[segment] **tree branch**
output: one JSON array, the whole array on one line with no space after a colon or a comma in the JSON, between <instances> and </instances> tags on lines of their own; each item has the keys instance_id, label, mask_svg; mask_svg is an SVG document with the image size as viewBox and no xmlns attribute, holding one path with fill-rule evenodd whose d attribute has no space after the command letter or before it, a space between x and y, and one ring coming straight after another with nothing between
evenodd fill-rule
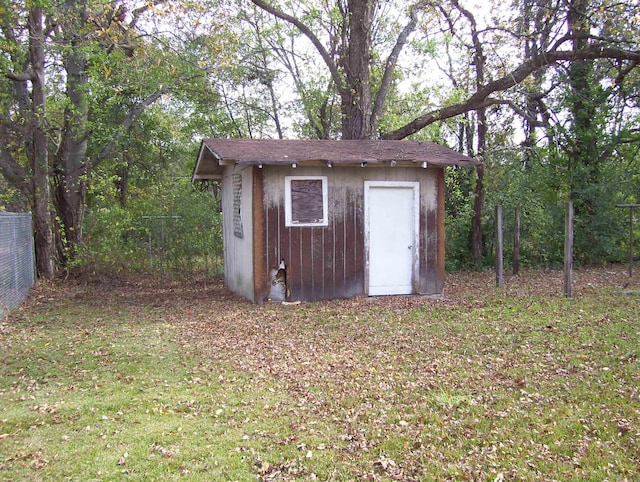
<instances>
[{"instance_id":1,"label":"tree branch","mask_svg":"<svg viewBox=\"0 0 640 482\"><path fill-rule=\"evenodd\" d=\"M341 93L345 91L346 87L337 66L327 51L322 43L306 24L295 18L279 10L263 0L250 0L255 5L273 15L297 27L312 43L322 58L331 73L332 78L338 89Z\"/></svg>"},{"instance_id":2,"label":"tree branch","mask_svg":"<svg viewBox=\"0 0 640 482\"><path fill-rule=\"evenodd\" d=\"M25 72L20 74L15 73L10 71L5 73L5 76L11 80L17 82L21 82L30 81L34 79L35 75L31 69L30 69Z\"/></svg>"},{"instance_id":3,"label":"tree branch","mask_svg":"<svg viewBox=\"0 0 640 482\"><path fill-rule=\"evenodd\" d=\"M384 72L378 92L376 94L374 104L372 111L371 121L374 133L377 130L378 122L381 117L387 95L391 86L393 78L393 74L395 70L399 56L405 45L410 34L415 30L418 20L416 10L428 3L428 0L423 0L409 7L409 12L410 20L400 33L392 50L385 64Z\"/></svg>"},{"instance_id":4,"label":"tree branch","mask_svg":"<svg viewBox=\"0 0 640 482\"><path fill-rule=\"evenodd\" d=\"M531 74L542 67L565 61L609 59L625 60L635 62L640 62L640 52L596 45L579 51L548 51L531 58L506 75L481 87L470 97L465 101L430 112L419 117L404 126L383 135L381 139L402 139L419 131L432 123L450 118L466 112L483 108L496 103L494 98L488 103L490 94L504 91L520 83Z\"/></svg>"}]
</instances>

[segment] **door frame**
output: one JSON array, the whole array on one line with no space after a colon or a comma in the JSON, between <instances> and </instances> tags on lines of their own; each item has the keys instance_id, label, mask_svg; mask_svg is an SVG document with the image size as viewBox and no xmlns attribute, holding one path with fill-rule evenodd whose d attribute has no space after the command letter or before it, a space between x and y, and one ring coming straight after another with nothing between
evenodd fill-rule
<instances>
[{"instance_id":1,"label":"door frame","mask_svg":"<svg viewBox=\"0 0 640 482\"><path fill-rule=\"evenodd\" d=\"M370 202L369 197L371 188L411 188L413 193L413 208L414 212L413 229L412 274L412 292L416 293L419 279L420 231L420 182L414 181L364 181L364 214L365 271L364 276L365 294L369 296L370 262L370 219L369 208Z\"/></svg>"}]
</instances>

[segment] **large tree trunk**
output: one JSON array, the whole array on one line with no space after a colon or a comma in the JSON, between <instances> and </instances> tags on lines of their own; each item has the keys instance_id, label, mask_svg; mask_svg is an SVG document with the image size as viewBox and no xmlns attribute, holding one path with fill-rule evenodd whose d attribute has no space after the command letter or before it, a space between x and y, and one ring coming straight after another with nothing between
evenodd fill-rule
<instances>
[{"instance_id":1,"label":"large tree trunk","mask_svg":"<svg viewBox=\"0 0 640 482\"><path fill-rule=\"evenodd\" d=\"M47 137L45 131L46 97L44 88L45 84L45 58L43 24L43 12L41 7L33 7L29 13L29 50L32 74L31 78L32 86L32 116L33 130L27 144L27 154L30 158L32 170L32 204L35 234L36 268L39 275L46 278L52 278L55 274L54 247L50 207L50 186Z\"/></svg>"},{"instance_id":2,"label":"large tree trunk","mask_svg":"<svg viewBox=\"0 0 640 482\"><path fill-rule=\"evenodd\" d=\"M592 91L598 87L592 86L593 76L593 60L576 60L570 65L568 78L571 91L570 103L571 121L571 144L568 149L571 198L575 203L577 217L583 213L591 217L595 212L595 199L586 193L588 187L597 185L599 177L596 124L597 105ZM586 16L589 6L589 0L575 0L571 2L568 18L570 31L576 37L573 41L573 48L575 52L588 47L589 24Z\"/></svg>"},{"instance_id":3,"label":"large tree trunk","mask_svg":"<svg viewBox=\"0 0 640 482\"><path fill-rule=\"evenodd\" d=\"M87 92L88 77L86 57L82 50L83 46L82 27L86 21L86 7L83 1L68 0L66 7L70 12L68 18L77 19L78 28L70 30L70 38L66 39L69 44L64 62L66 72L68 104L64 114L64 125L62 141L55 162L55 207L62 226L63 241L60 254L62 262L65 266L74 258L78 246L82 239L82 226L85 206L86 186L88 133L87 128L88 111Z\"/></svg>"},{"instance_id":4,"label":"large tree trunk","mask_svg":"<svg viewBox=\"0 0 640 482\"><path fill-rule=\"evenodd\" d=\"M477 177L474 189L474 196L471 239L471 248L473 259L476 264L480 264L483 257L483 245L482 216L484 205L485 190L483 181L484 175L484 164L486 160L487 142L487 128L486 107L481 107L476 110L477 120L477 157L483 164L477 167ZM485 79L485 66L486 58L483 51L483 47L478 33L475 19L471 12L467 10L463 7L455 0L454 3L457 9L466 17L470 24L473 47L473 65L475 65L476 80L476 88L479 89L484 85Z\"/></svg>"},{"instance_id":5,"label":"large tree trunk","mask_svg":"<svg viewBox=\"0 0 640 482\"><path fill-rule=\"evenodd\" d=\"M342 62L347 87L341 91L342 117L342 139L369 139L373 137L371 121L372 109L372 99L370 73L371 51L371 28L374 6L374 2L370 0L348 0L348 30L346 50L346 54Z\"/></svg>"},{"instance_id":6,"label":"large tree trunk","mask_svg":"<svg viewBox=\"0 0 640 482\"><path fill-rule=\"evenodd\" d=\"M599 106L604 100L599 98L600 85L595 75L594 62L590 60L577 60L570 65L568 76L570 91L569 107L571 124L569 143L567 151L570 198L574 206L577 238L576 247L577 256L590 263L598 259L599 255L608 251L609 247L602 238L603 229L599 224L599 205L602 193L599 188L601 181L600 159L601 155L598 141L601 131L598 116ZM578 51L588 47L589 41L586 37L590 32L590 26L587 15L590 8L590 0L573 0L570 5L568 20L571 33L576 37L573 42L573 50Z\"/></svg>"},{"instance_id":7,"label":"large tree trunk","mask_svg":"<svg viewBox=\"0 0 640 482\"><path fill-rule=\"evenodd\" d=\"M482 164L476 167L477 176L474 189L473 208L473 213L471 221L472 226L471 239L471 248L473 260L476 264L480 264L484 254L483 246L482 215L484 204L485 191L483 182L484 176L484 165ZM483 127L484 133L480 134L481 128L479 123L478 128L478 144L486 144L486 127ZM484 152L484 145L483 151L478 153L478 158L483 160Z\"/></svg>"},{"instance_id":8,"label":"large tree trunk","mask_svg":"<svg viewBox=\"0 0 640 482\"><path fill-rule=\"evenodd\" d=\"M552 10L549 0L524 0L521 11L522 33L525 38L524 43L524 57L526 61L543 54L550 45L550 28L552 24L547 17ZM541 99L542 86L545 79L545 68L541 68L532 73L532 83L527 87L525 97L526 115L523 121L525 139L522 144L523 150L522 164L525 170L530 169L537 141L536 128L546 125L539 120L540 116L544 117L549 116Z\"/></svg>"},{"instance_id":9,"label":"large tree trunk","mask_svg":"<svg viewBox=\"0 0 640 482\"><path fill-rule=\"evenodd\" d=\"M409 36L417 26L417 11L428 2L421 0L408 7L410 20L399 34L395 44L386 61L381 81L374 98L371 73L373 22L377 0L346 0L346 5L340 2L342 16L336 29L339 33L340 40L331 44L331 50L327 49L323 43L304 22L273 6L270 2L263 0L250 0L258 7L296 26L312 43L329 69L333 83L340 96L342 121L341 132L343 139L368 139L376 137L378 125L392 81L399 56ZM393 138L400 139L409 134Z\"/></svg>"}]
</instances>

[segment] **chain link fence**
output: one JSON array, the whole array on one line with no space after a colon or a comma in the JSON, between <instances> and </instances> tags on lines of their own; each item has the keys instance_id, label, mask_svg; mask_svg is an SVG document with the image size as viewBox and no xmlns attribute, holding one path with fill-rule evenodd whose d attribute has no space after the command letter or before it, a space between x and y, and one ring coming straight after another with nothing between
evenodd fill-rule
<instances>
[{"instance_id":1,"label":"chain link fence","mask_svg":"<svg viewBox=\"0 0 640 482\"><path fill-rule=\"evenodd\" d=\"M34 260L35 262L31 214L10 213L0 212L0 320L2 320L26 298L35 281Z\"/></svg>"}]
</instances>

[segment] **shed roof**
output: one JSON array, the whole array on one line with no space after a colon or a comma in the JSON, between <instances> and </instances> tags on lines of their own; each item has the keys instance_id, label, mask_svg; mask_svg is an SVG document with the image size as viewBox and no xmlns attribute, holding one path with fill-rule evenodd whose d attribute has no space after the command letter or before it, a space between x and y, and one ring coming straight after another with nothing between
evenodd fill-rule
<instances>
[{"instance_id":1,"label":"shed roof","mask_svg":"<svg viewBox=\"0 0 640 482\"><path fill-rule=\"evenodd\" d=\"M349 166L367 164L383 166L415 167L420 166L425 162L429 165L440 166L479 166L479 161L432 142L424 141L392 140L284 140L262 139L211 139L202 140L192 180L221 178L223 165L291 165L296 164L300 166L318 165Z\"/></svg>"}]
</instances>

